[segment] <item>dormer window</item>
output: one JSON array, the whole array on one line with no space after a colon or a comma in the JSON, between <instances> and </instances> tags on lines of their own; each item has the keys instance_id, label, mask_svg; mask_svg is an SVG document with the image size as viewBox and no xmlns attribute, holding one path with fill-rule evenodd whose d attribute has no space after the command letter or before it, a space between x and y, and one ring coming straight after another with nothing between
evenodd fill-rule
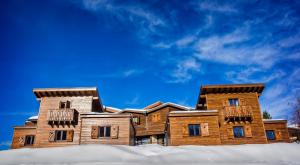
<instances>
[{"instance_id":1,"label":"dormer window","mask_svg":"<svg viewBox=\"0 0 300 165\"><path fill-rule=\"evenodd\" d=\"M60 105L60 109L70 109L70 101L68 101L62 102L61 100Z\"/></svg>"},{"instance_id":2,"label":"dormer window","mask_svg":"<svg viewBox=\"0 0 300 165\"><path fill-rule=\"evenodd\" d=\"M227 100L229 101L229 105L232 106L239 106L239 100L236 98L231 99Z\"/></svg>"}]
</instances>

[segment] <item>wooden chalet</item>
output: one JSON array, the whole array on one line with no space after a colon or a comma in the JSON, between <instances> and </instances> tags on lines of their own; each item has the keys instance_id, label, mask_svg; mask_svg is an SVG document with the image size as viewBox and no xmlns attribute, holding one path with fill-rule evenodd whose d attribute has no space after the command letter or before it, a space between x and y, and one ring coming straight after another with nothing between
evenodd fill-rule
<instances>
[{"instance_id":1,"label":"wooden chalet","mask_svg":"<svg viewBox=\"0 0 300 165\"><path fill-rule=\"evenodd\" d=\"M96 87L86 88L53 88L33 89L33 92L40 104L39 111L39 115L29 118L23 126L18 126L14 127L14 133L11 148L36 147L48 147L87 144L107 144L130 145L152 144L171 145L211 145L234 144L249 144L283 142L289 142L289 136L286 120L263 120L258 97L259 98L264 88L264 84L234 84L232 85L209 85L201 86L199 96L195 108L188 107L169 102L165 103L159 101L149 105L141 109L131 109L133 108L120 109L103 105Z\"/></svg>"}]
</instances>

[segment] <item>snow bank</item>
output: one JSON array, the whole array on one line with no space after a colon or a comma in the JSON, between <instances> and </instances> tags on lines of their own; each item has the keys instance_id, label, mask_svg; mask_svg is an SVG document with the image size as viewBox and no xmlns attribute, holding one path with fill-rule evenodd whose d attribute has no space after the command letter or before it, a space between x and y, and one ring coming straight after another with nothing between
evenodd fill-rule
<instances>
[{"instance_id":1,"label":"snow bank","mask_svg":"<svg viewBox=\"0 0 300 165\"><path fill-rule=\"evenodd\" d=\"M198 164L241 164L245 165L250 164L258 164L277 165L287 164L300 165L300 144L258 144L246 145L224 146L180 146L176 147L172 146L166 147L155 145L129 146L94 145L85 145L65 147L32 149L24 149L0 151L0 164L6 165L21 164L74 164L79 165L83 164L116 165L139 165L146 164L157 165Z\"/></svg>"}]
</instances>

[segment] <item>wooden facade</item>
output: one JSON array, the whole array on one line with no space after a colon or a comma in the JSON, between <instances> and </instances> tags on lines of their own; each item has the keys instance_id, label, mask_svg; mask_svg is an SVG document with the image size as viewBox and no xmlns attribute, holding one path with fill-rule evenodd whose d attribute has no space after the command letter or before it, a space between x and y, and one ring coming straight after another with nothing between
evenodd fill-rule
<instances>
[{"instance_id":1,"label":"wooden facade","mask_svg":"<svg viewBox=\"0 0 300 165\"><path fill-rule=\"evenodd\" d=\"M268 134L267 136L267 139L269 143L280 142L290 142L288 129L287 126L287 121L285 120L271 120L265 119L263 120L266 132L267 133L269 131L273 131L271 132L275 134L274 138L268 138Z\"/></svg>"},{"instance_id":2,"label":"wooden facade","mask_svg":"<svg viewBox=\"0 0 300 165\"><path fill-rule=\"evenodd\" d=\"M202 86L195 108L187 107L173 103L163 103L159 101L140 109L121 109L103 106L99 96L97 88L56 88L34 89L33 91L37 99L40 103L39 112L39 116L31 119L26 122L24 126L18 126L14 128L14 133L11 148L34 147L49 147L84 144L109 144L128 145L149 144L147 143L166 145L210 145L233 144L257 144L279 142L289 142L289 134L286 126L287 122L282 120L263 120L259 102L259 98L264 88L264 84L238 84L236 85L212 85Z\"/></svg>"}]
</instances>

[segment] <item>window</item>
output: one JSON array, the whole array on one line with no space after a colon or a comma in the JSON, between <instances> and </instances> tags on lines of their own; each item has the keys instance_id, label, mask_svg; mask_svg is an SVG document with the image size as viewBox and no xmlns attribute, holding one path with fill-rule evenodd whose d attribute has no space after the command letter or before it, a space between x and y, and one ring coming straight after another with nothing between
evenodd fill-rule
<instances>
[{"instance_id":1,"label":"window","mask_svg":"<svg viewBox=\"0 0 300 165\"><path fill-rule=\"evenodd\" d=\"M98 133L99 137L110 137L111 135L110 136L111 131L111 127L109 126L104 126L102 127L103 126L99 127L99 135Z\"/></svg>"},{"instance_id":2,"label":"window","mask_svg":"<svg viewBox=\"0 0 300 165\"><path fill-rule=\"evenodd\" d=\"M70 107L70 101L66 101L64 102L60 102L60 109L69 109Z\"/></svg>"},{"instance_id":3,"label":"window","mask_svg":"<svg viewBox=\"0 0 300 165\"><path fill-rule=\"evenodd\" d=\"M67 131L59 130L57 131L55 131L55 141L65 141L67 138Z\"/></svg>"},{"instance_id":4,"label":"window","mask_svg":"<svg viewBox=\"0 0 300 165\"><path fill-rule=\"evenodd\" d=\"M25 137L25 146L28 146L33 145L35 136L33 135L29 135Z\"/></svg>"},{"instance_id":5,"label":"window","mask_svg":"<svg viewBox=\"0 0 300 165\"><path fill-rule=\"evenodd\" d=\"M134 124L139 125L140 123L140 118L138 117L133 117L132 121L133 121Z\"/></svg>"},{"instance_id":6,"label":"window","mask_svg":"<svg viewBox=\"0 0 300 165\"><path fill-rule=\"evenodd\" d=\"M234 137L236 138L240 138L246 136L244 134L244 130L243 126L236 126L234 127L233 128Z\"/></svg>"},{"instance_id":7,"label":"window","mask_svg":"<svg viewBox=\"0 0 300 165\"><path fill-rule=\"evenodd\" d=\"M275 140L276 138L275 139L275 134L274 130L266 130L266 135L268 140Z\"/></svg>"},{"instance_id":8,"label":"window","mask_svg":"<svg viewBox=\"0 0 300 165\"><path fill-rule=\"evenodd\" d=\"M229 105L232 106L239 106L239 100L236 98L232 99L229 99Z\"/></svg>"},{"instance_id":9,"label":"window","mask_svg":"<svg viewBox=\"0 0 300 165\"><path fill-rule=\"evenodd\" d=\"M200 134L200 124L190 124L188 125L189 129L189 135L192 136L199 136Z\"/></svg>"}]
</instances>

